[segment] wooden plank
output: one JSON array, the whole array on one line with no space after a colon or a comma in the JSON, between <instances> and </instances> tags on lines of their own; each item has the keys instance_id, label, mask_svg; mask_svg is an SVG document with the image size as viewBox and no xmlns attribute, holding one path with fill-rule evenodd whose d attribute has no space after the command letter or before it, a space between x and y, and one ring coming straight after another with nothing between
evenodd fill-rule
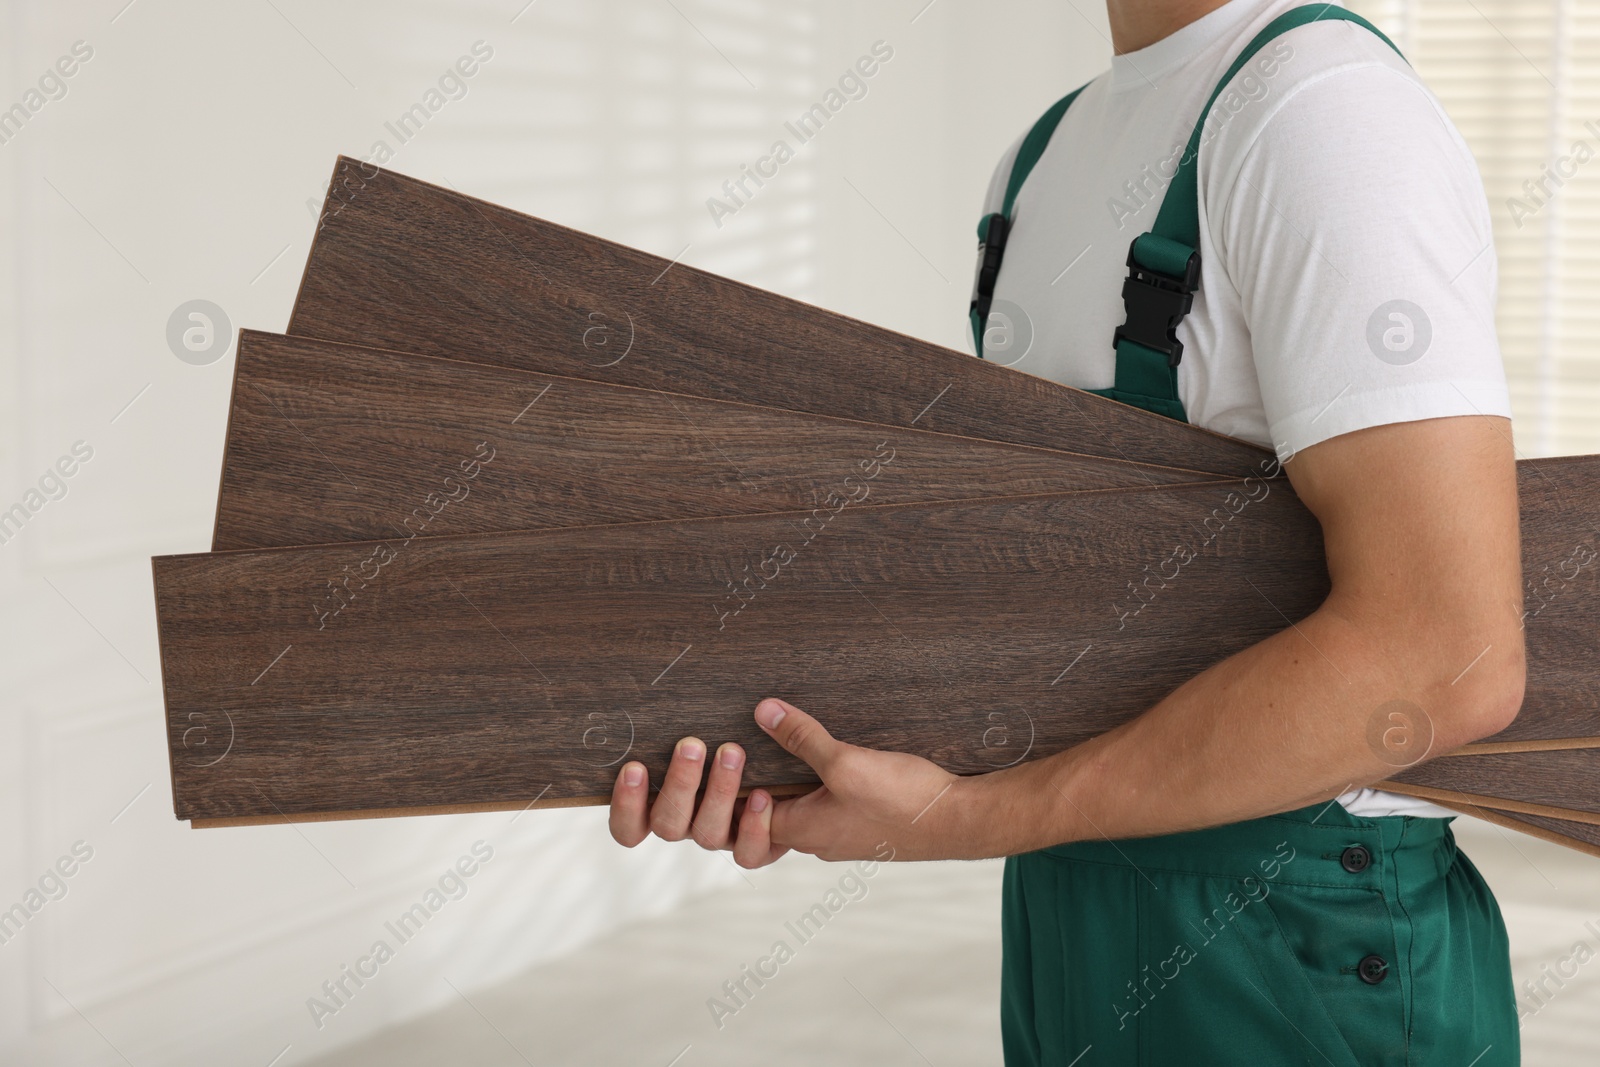
<instances>
[{"instance_id":1,"label":"wooden plank","mask_svg":"<svg viewBox=\"0 0 1600 1067\"><path fill-rule=\"evenodd\" d=\"M841 485L849 492L870 468L884 471L870 486L873 503L923 502L1199 481L1214 475L574 379L246 331L240 337L213 547L217 550L407 537L410 530L437 535L804 510Z\"/></svg>"},{"instance_id":2,"label":"wooden plank","mask_svg":"<svg viewBox=\"0 0 1600 1067\"><path fill-rule=\"evenodd\" d=\"M1463 803L1476 805L1512 814L1553 818L1600 826L1600 816L1584 811L1513 800L1471 792L1436 788L1407 782L1389 781L1379 784L1379 788L1420 798L1444 805Z\"/></svg>"},{"instance_id":3,"label":"wooden plank","mask_svg":"<svg viewBox=\"0 0 1600 1067\"><path fill-rule=\"evenodd\" d=\"M805 513L218 553L156 558L154 567L176 810L180 818L215 818L603 797L625 753L661 770L677 738L692 730L712 745L735 739L750 750L754 785L804 784L815 778L756 730L749 711L763 695L788 696L851 741L919 752L961 773L979 772L1075 744L1146 708L1184 679L1311 612L1326 593L1319 528L1282 483L1258 482L1255 501L1213 483L1146 491L1111 490L970 503L847 506ZM1150 578L1143 600L1129 590Z\"/></svg>"},{"instance_id":4,"label":"wooden plank","mask_svg":"<svg viewBox=\"0 0 1600 1067\"><path fill-rule=\"evenodd\" d=\"M1511 813L1476 805L1465 801L1449 802L1445 806L1501 827L1513 830L1600 858L1600 826L1564 819L1533 815Z\"/></svg>"},{"instance_id":5,"label":"wooden plank","mask_svg":"<svg viewBox=\"0 0 1600 1067\"><path fill-rule=\"evenodd\" d=\"M1524 581L1523 625L1527 651L1527 679L1522 710L1508 729L1458 752L1474 758L1524 750L1593 747L1600 738L1600 689L1595 665L1600 662L1600 456L1580 456L1518 460L1521 552Z\"/></svg>"},{"instance_id":6,"label":"wooden plank","mask_svg":"<svg viewBox=\"0 0 1600 1067\"><path fill-rule=\"evenodd\" d=\"M317 812L192 819L191 828L202 829L288 823L475 813L606 804L610 798L607 794L558 800L536 797L528 803L505 801L471 805L444 805L328 812ZM1434 800L1443 806L1490 823L1595 856L1600 857L1600 825L1560 818L1504 811L1474 803L1467 795L1435 790ZM811 791L815 785L766 787L776 795L783 796ZM740 790L740 796L748 795L749 788Z\"/></svg>"},{"instance_id":7,"label":"wooden plank","mask_svg":"<svg viewBox=\"0 0 1600 1067\"><path fill-rule=\"evenodd\" d=\"M191 828L200 829L307 822L317 822L464 814L606 805L611 798L609 793L554 799L544 796L536 796L525 802L516 799L467 804L420 805L407 807L360 809L325 812L305 812L190 819ZM818 788L816 783L761 786L774 796L783 797L804 794ZM746 786L739 790L738 797L746 797L753 787Z\"/></svg>"},{"instance_id":8,"label":"wooden plank","mask_svg":"<svg viewBox=\"0 0 1600 1067\"><path fill-rule=\"evenodd\" d=\"M1270 454L1261 448L991 363L343 157L339 158L287 332L297 335L774 407L1236 476L1277 468Z\"/></svg>"},{"instance_id":9,"label":"wooden plank","mask_svg":"<svg viewBox=\"0 0 1600 1067\"><path fill-rule=\"evenodd\" d=\"M1506 810L1600 824L1600 749L1560 749L1548 751L1483 754L1470 757L1432 760L1395 775L1395 782L1434 793L1449 792L1474 796L1474 802Z\"/></svg>"},{"instance_id":10,"label":"wooden plank","mask_svg":"<svg viewBox=\"0 0 1600 1067\"><path fill-rule=\"evenodd\" d=\"M1556 740L1534 741L1486 741L1463 746L1448 755L1455 756L1548 750L1572 748L1600 748L1600 737L1582 736Z\"/></svg>"},{"instance_id":11,"label":"wooden plank","mask_svg":"<svg viewBox=\"0 0 1600 1067\"><path fill-rule=\"evenodd\" d=\"M1255 482L1256 500L1225 483L926 505L838 505L832 511L167 557L154 561L177 804L182 817L219 818L267 814L245 785L271 783L271 814L458 804L526 803L548 786L550 800L603 797L609 785L582 739L615 762L595 739L635 735L635 754L658 767L683 732L749 744L765 785L804 783L806 771L753 730L747 711L761 695L786 695L819 714L850 741L920 752L966 774L1002 764L1026 732L1028 758L1060 750L1145 709L1186 678L1312 611L1327 590L1317 525L1282 483ZM1600 734L1586 685L1557 685L1565 675L1588 682L1580 645L1540 640L1533 647L1569 656L1535 673L1524 710L1506 737ZM1549 590L1532 630L1559 620L1590 642L1581 617L1593 598ZM1484 755L1455 761L1481 792L1501 771ZM1537 477L1558 489L1589 464L1552 462ZM516 760L478 754L488 743L520 754ZM221 772L205 766L219 747L229 752Z\"/></svg>"},{"instance_id":12,"label":"wooden plank","mask_svg":"<svg viewBox=\"0 0 1600 1067\"><path fill-rule=\"evenodd\" d=\"M805 507L869 467L882 467L867 496L874 503L923 502L994 495L1175 482L1197 476L1181 471L536 374L250 332L241 336L215 547L234 548L474 532L763 512ZM1494 740L1461 751L1474 754L1525 748L1593 746L1600 724L1593 674L1600 624L1594 617L1596 557L1592 534L1600 508L1600 457L1520 462L1531 684L1522 720ZM478 465L479 445L492 440L492 462ZM1306 581L1321 581L1321 567L1308 570Z\"/></svg>"}]
</instances>

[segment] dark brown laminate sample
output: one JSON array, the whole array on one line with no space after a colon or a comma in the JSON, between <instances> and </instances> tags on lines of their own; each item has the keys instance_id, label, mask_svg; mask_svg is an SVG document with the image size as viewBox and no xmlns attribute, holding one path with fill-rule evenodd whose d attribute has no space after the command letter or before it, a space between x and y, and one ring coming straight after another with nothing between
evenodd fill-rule
<instances>
[{"instance_id":1,"label":"dark brown laminate sample","mask_svg":"<svg viewBox=\"0 0 1600 1067\"><path fill-rule=\"evenodd\" d=\"M1432 760L1393 776L1396 784L1420 796L1431 797L1447 792L1471 797L1474 803L1514 812L1600 824L1600 748L1493 754Z\"/></svg>"},{"instance_id":2,"label":"dark brown laminate sample","mask_svg":"<svg viewBox=\"0 0 1600 1067\"><path fill-rule=\"evenodd\" d=\"M339 159L287 332L291 334L802 411L1242 477L1275 466L1268 451L991 363L343 157Z\"/></svg>"},{"instance_id":3,"label":"dark brown laminate sample","mask_svg":"<svg viewBox=\"0 0 1600 1067\"><path fill-rule=\"evenodd\" d=\"M1600 857L1600 826L1559 818L1507 812L1479 806L1463 801L1452 801L1443 805L1504 828L1516 831Z\"/></svg>"},{"instance_id":4,"label":"dark brown laminate sample","mask_svg":"<svg viewBox=\"0 0 1600 1067\"><path fill-rule=\"evenodd\" d=\"M1167 468L467 363L245 331L239 344L213 548L228 549L368 540L420 532L429 536L801 510L864 483L867 471L881 471L869 485L872 503L920 502L1213 480L1213 476Z\"/></svg>"},{"instance_id":5,"label":"dark brown laminate sample","mask_svg":"<svg viewBox=\"0 0 1600 1067\"><path fill-rule=\"evenodd\" d=\"M894 503L1183 479L1185 472L541 375L248 332L241 343L215 544L227 548L521 529L782 510L861 492L865 503ZM1595 593L1600 561L1593 536L1600 510L1600 457L1569 457L1519 462L1530 676L1523 715L1495 741L1549 742L1600 735L1600 691L1592 671L1600 646ZM320 601L335 606L349 573L328 574ZM1139 560L1125 582L1143 582L1162 559ZM1306 568L1303 581L1322 582L1321 566ZM1215 624L1199 605L1195 628ZM1293 495L1287 483L1277 481L1273 492ZM1236 491L1262 482L1232 482Z\"/></svg>"},{"instance_id":6,"label":"dark brown laminate sample","mask_svg":"<svg viewBox=\"0 0 1600 1067\"><path fill-rule=\"evenodd\" d=\"M920 752L965 773L1059 750L1143 710L1192 674L1309 613L1327 589L1317 525L1282 483L1255 482L1256 500L1229 483L1093 492L959 504L861 506L790 514L168 557L154 561L176 795L182 817L260 816L247 790L268 788L285 813L525 802L550 785L549 799L601 798L623 734L633 735L632 753L657 767L682 733L749 744L763 784L804 783L809 776L756 733L747 712L761 695L782 694L815 711L850 741ZM1597 734L1582 646L1560 641L1570 630L1593 642L1584 565L1573 564L1567 588L1550 588L1528 625L1534 665L1524 711L1503 738ZM1554 497L1582 482L1589 460L1547 461L1532 475ZM1494 790L1497 755L1441 759L1488 792Z\"/></svg>"},{"instance_id":7,"label":"dark brown laminate sample","mask_svg":"<svg viewBox=\"0 0 1600 1067\"><path fill-rule=\"evenodd\" d=\"M180 818L217 818L603 798L624 754L660 771L675 740L691 730L711 745L735 739L750 751L751 785L802 784L816 779L757 731L749 714L759 697L781 694L810 710L845 740L922 753L959 772L979 772L1068 747L1148 707L1184 679L1311 612L1325 594L1320 531L1283 482L1257 482L1257 500L1236 495L1231 485L1197 484L1150 491L1111 490L971 503L866 506L773 515L164 557L153 561L176 810ZM345 595L330 599L327 581L344 581ZM1129 589L1155 574L1143 596Z\"/></svg>"}]
</instances>

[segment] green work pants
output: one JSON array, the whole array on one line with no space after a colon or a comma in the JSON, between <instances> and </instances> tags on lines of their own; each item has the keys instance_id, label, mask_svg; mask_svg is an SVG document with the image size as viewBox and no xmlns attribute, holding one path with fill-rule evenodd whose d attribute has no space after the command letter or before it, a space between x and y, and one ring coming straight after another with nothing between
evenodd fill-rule
<instances>
[{"instance_id":1,"label":"green work pants","mask_svg":"<svg viewBox=\"0 0 1600 1067\"><path fill-rule=\"evenodd\" d=\"M1494 897L1442 819L1404 817L1358 818L1333 803L1220 828L1147 839L1079 843L1009 858L1004 872L1002 1030L1007 1067L1146 1067L1307 1064L1322 1067L1509 1067L1520 1063L1518 1024L1506 931Z\"/></svg>"}]
</instances>

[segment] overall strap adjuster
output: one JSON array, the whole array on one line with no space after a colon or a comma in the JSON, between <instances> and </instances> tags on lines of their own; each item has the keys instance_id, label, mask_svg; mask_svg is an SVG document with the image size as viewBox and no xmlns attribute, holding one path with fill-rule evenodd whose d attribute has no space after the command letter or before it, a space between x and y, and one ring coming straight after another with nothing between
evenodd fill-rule
<instances>
[{"instance_id":1,"label":"overall strap adjuster","mask_svg":"<svg viewBox=\"0 0 1600 1067\"><path fill-rule=\"evenodd\" d=\"M1126 316L1126 322L1115 330L1113 347L1126 340L1165 356L1168 367L1175 368L1181 361L1183 346L1176 333L1178 325L1192 308L1193 295L1199 288L1201 260L1198 252L1147 232L1131 243L1126 263L1130 271L1122 290ZM1167 269L1157 270L1144 265L1154 257Z\"/></svg>"},{"instance_id":2,"label":"overall strap adjuster","mask_svg":"<svg viewBox=\"0 0 1600 1067\"><path fill-rule=\"evenodd\" d=\"M1006 215L999 213L992 213L984 217L980 224L981 258L976 287L976 296L971 305L971 309L976 315L980 331L982 323L987 321L1004 255L1010 222Z\"/></svg>"}]
</instances>

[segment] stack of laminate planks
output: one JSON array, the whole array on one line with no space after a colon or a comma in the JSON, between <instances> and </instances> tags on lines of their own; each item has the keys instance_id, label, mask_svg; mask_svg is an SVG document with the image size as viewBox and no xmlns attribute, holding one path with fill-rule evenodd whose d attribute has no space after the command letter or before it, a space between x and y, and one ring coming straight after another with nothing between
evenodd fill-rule
<instances>
[{"instance_id":1,"label":"stack of laminate planks","mask_svg":"<svg viewBox=\"0 0 1600 1067\"><path fill-rule=\"evenodd\" d=\"M919 753L959 773L979 773L1059 751L1140 713L1190 676L1314 611L1329 588L1319 530L1267 451L344 158L339 161L286 336L244 331L239 344L212 551L153 560L176 816L197 826L602 803L624 758L644 760L657 780L679 736L743 743L751 753L745 784L794 793L816 778L755 728L749 711L762 696L784 695L851 742ZM1530 681L1522 714L1502 735L1444 756L1413 746L1387 786L1600 854L1600 692L1594 684L1599 456L1520 462Z\"/></svg>"}]
</instances>

